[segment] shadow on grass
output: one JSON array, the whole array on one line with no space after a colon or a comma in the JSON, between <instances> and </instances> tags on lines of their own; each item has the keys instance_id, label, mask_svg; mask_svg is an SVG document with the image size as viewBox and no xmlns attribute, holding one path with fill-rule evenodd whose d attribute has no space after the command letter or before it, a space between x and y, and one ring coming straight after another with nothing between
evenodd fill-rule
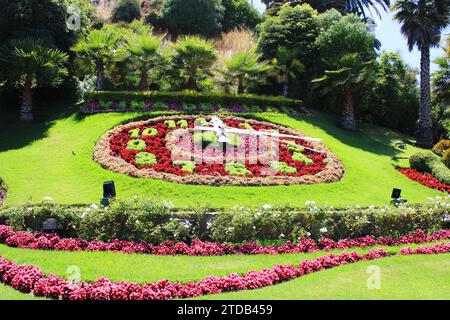
<instances>
[{"instance_id":1,"label":"shadow on grass","mask_svg":"<svg viewBox=\"0 0 450 320\"><path fill-rule=\"evenodd\" d=\"M361 125L361 129L354 131L350 131L344 130L338 127L338 118L330 115L319 112L315 112L314 115L308 116L309 117L291 115L290 118L301 121L304 121L320 128L333 137L346 145L379 155L385 155L394 158L398 157L403 152L394 146L398 142L406 142L402 139L400 139L401 135L388 129L370 126L371 130L368 130L369 126L364 124Z\"/></svg>"},{"instance_id":2,"label":"shadow on grass","mask_svg":"<svg viewBox=\"0 0 450 320\"><path fill-rule=\"evenodd\" d=\"M16 150L24 147L34 142L47 137L48 130L53 126L55 121L69 117L78 111L79 106L73 101L60 101L37 106L34 111L35 120L31 123L22 123L18 120L17 111L13 108L2 108L0 111L0 152L11 150Z\"/></svg>"}]
</instances>

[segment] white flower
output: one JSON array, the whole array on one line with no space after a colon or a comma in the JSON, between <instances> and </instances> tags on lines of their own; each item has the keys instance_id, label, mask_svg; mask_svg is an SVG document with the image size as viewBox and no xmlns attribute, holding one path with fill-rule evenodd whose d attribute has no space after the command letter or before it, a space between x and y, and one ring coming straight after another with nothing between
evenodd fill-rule
<instances>
[{"instance_id":1,"label":"white flower","mask_svg":"<svg viewBox=\"0 0 450 320\"><path fill-rule=\"evenodd\" d=\"M99 208L96 204L92 204L90 207L91 210L98 210Z\"/></svg>"},{"instance_id":2,"label":"white flower","mask_svg":"<svg viewBox=\"0 0 450 320\"><path fill-rule=\"evenodd\" d=\"M43 201L46 202L53 202L54 200L52 197L48 196L47 196L43 198Z\"/></svg>"},{"instance_id":3,"label":"white flower","mask_svg":"<svg viewBox=\"0 0 450 320\"><path fill-rule=\"evenodd\" d=\"M258 211L258 212L255 213L255 218L257 218L261 216L262 214L262 213Z\"/></svg>"},{"instance_id":4,"label":"white flower","mask_svg":"<svg viewBox=\"0 0 450 320\"><path fill-rule=\"evenodd\" d=\"M320 232L323 233L327 233L328 231L326 227L324 227L320 229Z\"/></svg>"},{"instance_id":5,"label":"white flower","mask_svg":"<svg viewBox=\"0 0 450 320\"><path fill-rule=\"evenodd\" d=\"M309 200L310 201L306 201L305 204L307 206L313 206L317 203L315 201Z\"/></svg>"},{"instance_id":6,"label":"white flower","mask_svg":"<svg viewBox=\"0 0 450 320\"><path fill-rule=\"evenodd\" d=\"M269 210L273 207L271 205L267 204L266 203L263 207L263 209L268 210Z\"/></svg>"},{"instance_id":7,"label":"white flower","mask_svg":"<svg viewBox=\"0 0 450 320\"><path fill-rule=\"evenodd\" d=\"M305 234L309 237L312 235L310 234L312 233L308 232Z\"/></svg>"},{"instance_id":8,"label":"white flower","mask_svg":"<svg viewBox=\"0 0 450 320\"><path fill-rule=\"evenodd\" d=\"M280 233L280 237L283 238L286 236L282 233L281 235Z\"/></svg>"},{"instance_id":9,"label":"white flower","mask_svg":"<svg viewBox=\"0 0 450 320\"><path fill-rule=\"evenodd\" d=\"M85 211L81 214L81 218L83 219L89 214L87 213L89 212Z\"/></svg>"},{"instance_id":10,"label":"white flower","mask_svg":"<svg viewBox=\"0 0 450 320\"><path fill-rule=\"evenodd\" d=\"M163 202L163 206L167 208L172 209L174 208L174 204L171 202L167 202L165 199Z\"/></svg>"},{"instance_id":11,"label":"white flower","mask_svg":"<svg viewBox=\"0 0 450 320\"><path fill-rule=\"evenodd\" d=\"M32 212L33 210L33 208L32 207L28 207L27 210L28 212Z\"/></svg>"}]
</instances>

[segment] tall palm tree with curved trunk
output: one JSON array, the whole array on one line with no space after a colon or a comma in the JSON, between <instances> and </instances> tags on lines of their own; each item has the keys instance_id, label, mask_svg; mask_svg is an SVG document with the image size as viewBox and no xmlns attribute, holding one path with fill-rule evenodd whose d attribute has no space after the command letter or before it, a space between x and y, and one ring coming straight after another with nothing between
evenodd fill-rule
<instances>
[{"instance_id":1,"label":"tall palm tree with curved trunk","mask_svg":"<svg viewBox=\"0 0 450 320\"><path fill-rule=\"evenodd\" d=\"M94 70L97 78L96 83L96 90L99 91L103 90L105 74L105 69L107 64L112 61L112 58L116 49L117 43L120 38L120 35L112 29L104 28L105 29L91 31L84 39L79 40L77 44L71 49L79 55L79 60L83 66Z\"/></svg>"},{"instance_id":2,"label":"tall palm tree with curved trunk","mask_svg":"<svg viewBox=\"0 0 450 320\"><path fill-rule=\"evenodd\" d=\"M127 61L130 65L131 69L139 73L140 81L139 86L140 90L145 91L149 90L149 74L152 69L156 69L162 62L162 57L160 51L162 41L162 37L156 37L149 34L138 34L132 33L125 37L125 42L122 48L119 49L118 55L120 60Z\"/></svg>"},{"instance_id":3,"label":"tall palm tree with curved trunk","mask_svg":"<svg viewBox=\"0 0 450 320\"><path fill-rule=\"evenodd\" d=\"M33 39L25 39L23 40L12 40L9 46L5 46L0 54L1 71L0 77L8 83L22 90L22 99L20 113L20 120L23 122L29 122L33 121L33 89L39 85L44 85L52 87L58 86L69 73L65 65L68 59L68 55L60 50L46 47L41 41Z\"/></svg>"},{"instance_id":4,"label":"tall palm tree with curved trunk","mask_svg":"<svg viewBox=\"0 0 450 320\"><path fill-rule=\"evenodd\" d=\"M422 147L429 148L433 146L431 106L430 71L430 48L439 45L442 31L448 24L448 20L450 0L398 0L394 5L392 9L395 13L394 18L402 24L401 30L407 40L410 51L417 45L421 53L421 71L420 75L421 81L420 87L421 95L420 99L421 103L417 133L417 145Z\"/></svg>"}]
</instances>

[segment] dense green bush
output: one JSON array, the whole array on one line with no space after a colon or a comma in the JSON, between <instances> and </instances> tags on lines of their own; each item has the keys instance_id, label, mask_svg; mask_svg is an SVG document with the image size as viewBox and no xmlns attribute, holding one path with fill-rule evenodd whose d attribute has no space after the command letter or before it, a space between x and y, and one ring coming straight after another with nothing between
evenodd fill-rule
<instances>
[{"instance_id":1,"label":"dense green bush","mask_svg":"<svg viewBox=\"0 0 450 320\"><path fill-rule=\"evenodd\" d=\"M105 101L124 101L141 100L157 102L172 103L182 103L194 104L213 103L228 106L237 104L250 106L271 107L285 107L298 108L303 105L302 101L283 97L263 96L247 94L242 95L238 95L215 93L200 93L187 91L175 92L161 92L153 91L145 92L123 91L108 91L98 92L88 92L85 97L86 103Z\"/></svg>"},{"instance_id":2,"label":"dense green bush","mask_svg":"<svg viewBox=\"0 0 450 320\"><path fill-rule=\"evenodd\" d=\"M222 30L221 22L223 18L224 9L221 0L165 0L162 5L161 10L161 19L164 25L172 35L189 35L195 34L207 37L217 36Z\"/></svg>"},{"instance_id":3,"label":"dense green bush","mask_svg":"<svg viewBox=\"0 0 450 320\"><path fill-rule=\"evenodd\" d=\"M116 5L113 9L112 16L112 22L131 22L136 19L140 19L140 12L141 0L119 0Z\"/></svg>"},{"instance_id":4,"label":"dense green bush","mask_svg":"<svg viewBox=\"0 0 450 320\"><path fill-rule=\"evenodd\" d=\"M437 179L446 184L450 184L450 171L447 167L441 160L441 159L430 153L418 153L411 156L409 160L410 162L410 167L417 170L421 172L426 172L430 173Z\"/></svg>"},{"instance_id":5,"label":"dense green bush","mask_svg":"<svg viewBox=\"0 0 450 320\"><path fill-rule=\"evenodd\" d=\"M172 204L165 201L161 203L146 199L142 200L135 198L125 201L114 201L108 208L93 206L65 206L48 203L34 206L28 205L0 210L0 224L9 224L17 230L39 230L44 220L50 217L55 218L61 223L61 235L83 238L89 240L97 239L105 241L116 239L160 243L167 240L189 242L195 239L237 243L252 241L274 242L293 241L307 237L317 240L323 237L328 237L335 240L369 235L395 237L420 229L431 232L449 226L444 217L450 213L450 197L445 199L437 198L427 204L362 208L358 206L335 209L330 206L316 206L314 202L308 202L306 208L274 207L267 205L261 208L249 208L236 206L232 208L219 210L202 207L180 211L174 209Z\"/></svg>"}]
</instances>

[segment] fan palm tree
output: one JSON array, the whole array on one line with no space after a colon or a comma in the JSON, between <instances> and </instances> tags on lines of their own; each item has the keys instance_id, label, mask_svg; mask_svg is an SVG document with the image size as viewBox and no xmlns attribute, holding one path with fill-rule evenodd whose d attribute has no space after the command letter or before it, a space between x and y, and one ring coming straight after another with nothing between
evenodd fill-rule
<instances>
[{"instance_id":1,"label":"fan palm tree","mask_svg":"<svg viewBox=\"0 0 450 320\"><path fill-rule=\"evenodd\" d=\"M449 5L449 0L398 0L393 7L395 14L394 18L402 24L401 30L407 39L408 45L411 51L416 45L421 53L421 72L420 76L421 80L420 88L421 94L420 98L421 102L417 134L417 145L428 148L433 146L431 109L430 88L430 48L439 45L441 32L448 25Z\"/></svg>"},{"instance_id":2,"label":"fan palm tree","mask_svg":"<svg viewBox=\"0 0 450 320\"><path fill-rule=\"evenodd\" d=\"M174 68L181 72L183 76L187 78L186 88L192 90L198 90L198 82L200 78L206 75L211 75L211 69L217 58L217 53L212 42L203 39L199 37L185 37L180 39L173 45L172 62Z\"/></svg>"},{"instance_id":3,"label":"fan palm tree","mask_svg":"<svg viewBox=\"0 0 450 320\"><path fill-rule=\"evenodd\" d=\"M119 49L119 60L127 61L131 65L131 69L137 71L140 76L140 85L139 83L140 90L144 91L149 90L149 72L153 69L157 68L161 63L162 58L160 52L162 37L156 37L149 34L136 34L132 33L125 37L125 41L123 47Z\"/></svg>"},{"instance_id":4,"label":"fan palm tree","mask_svg":"<svg viewBox=\"0 0 450 320\"><path fill-rule=\"evenodd\" d=\"M273 62L274 66L274 69L276 73L276 77L279 83L283 85L282 95L287 97L289 95L290 81L296 78L298 74L304 71L305 66L296 58L297 54L296 50L291 50L284 47L279 47L277 51L276 57Z\"/></svg>"},{"instance_id":5,"label":"fan palm tree","mask_svg":"<svg viewBox=\"0 0 450 320\"><path fill-rule=\"evenodd\" d=\"M58 86L69 73L65 65L68 59L68 55L58 49L46 48L41 41L32 39L25 39L23 40L13 40L9 46L3 48L3 52L0 56L1 70L1 77L7 83L14 85L22 90L22 99L20 113L20 121L27 122L33 121L33 89L39 85L46 85L52 87Z\"/></svg>"},{"instance_id":6,"label":"fan palm tree","mask_svg":"<svg viewBox=\"0 0 450 320\"><path fill-rule=\"evenodd\" d=\"M107 64L112 61L112 58L116 50L117 44L120 37L113 29L105 28L104 29L91 31L84 39L79 40L77 44L71 49L79 55L79 60L87 69L93 69L97 77L96 84L96 90L99 91L103 90L105 74L105 69Z\"/></svg>"},{"instance_id":7,"label":"fan palm tree","mask_svg":"<svg viewBox=\"0 0 450 320\"><path fill-rule=\"evenodd\" d=\"M352 130L356 129L356 123L354 109L354 101L353 94L355 87L372 79L374 74L373 69L373 60L364 62L358 53L350 53L348 54L344 54L339 60L334 63L328 63L334 70L326 70L323 76L312 81L315 84L324 84L323 89L324 93L328 93L336 89L340 90L344 93L345 104L343 114L341 121L341 127L345 129Z\"/></svg>"},{"instance_id":8,"label":"fan palm tree","mask_svg":"<svg viewBox=\"0 0 450 320\"><path fill-rule=\"evenodd\" d=\"M225 58L224 60L225 68L218 71L222 74L224 85L230 87L237 87L237 94L243 94L250 84L260 82L262 78L262 74L270 68L269 61L260 61L261 55L252 50L246 50L235 53L231 58Z\"/></svg>"},{"instance_id":9,"label":"fan palm tree","mask_svg":"<svg viewBox=\"0 0 450 320\"><path fill-rule=\"evenodd\" d=\"M367 9L373 9L379 17L381 15L377 7L377 6L381 7L384 11L388 11L390 7L390 0L347 0L346 3L346 11L350 13L355 13L366 20L367 20L366 8Z\"/></svg>"}]
</instances>

